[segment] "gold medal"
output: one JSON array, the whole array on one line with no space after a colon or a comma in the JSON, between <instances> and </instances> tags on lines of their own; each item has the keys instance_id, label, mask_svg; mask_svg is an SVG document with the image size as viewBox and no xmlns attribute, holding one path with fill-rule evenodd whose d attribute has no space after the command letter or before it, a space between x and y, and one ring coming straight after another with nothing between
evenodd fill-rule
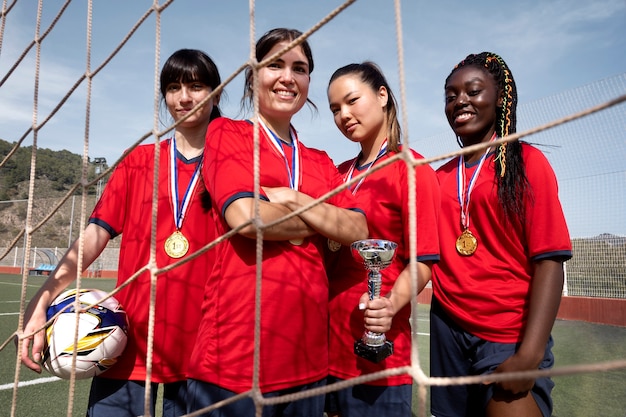
<instances>
[{"instance_id":1,"label":"gold medal","mask_svg":"<svg viewBox=\"0 0 626 417\"><path fill-rule=\"evenodd\" d=\"M180 258L184 256L188 251L189 247L189 243L185 236L181 232L177 230L168 237L164 244L165 252L172 258Z\"/></svg>"},{"instance_id":2,"label":"gold medal","mask_svg":"<svg viewBox=\"0 0 626 417\"><path fill-rule=\"evenodd\" d=\"M181 202L179 202L177 161L176 154L176 136L175 132L171 140L169 149L170 153L170 161L168 174L168 178L170 189L170 198L172 206L172 210L175 226L177 230L168 237L164 244L165 253L172 258L178 259L186 255L189 249L189 242L185 236L180 232L187 210L191 204L193 197L199 178L199 171L201 167L201 160L197 163L190 181Z\"/></svg>"},{"instance_id":3,"label":"gold medal","mask_svg":"<svg viewBox=\"0 0 626 417\"><path fill-rule=\"evenodd\" d=\"M456 248L458 252L462 255L467 256L472 255L476 251L477 247L477 241L473 234L468 230L470 229L465 229L460 236L456 239Z\"/></svg>"},{"instance_id":4,"label":"gold medal","mask_svg":"<svg viewBox=\"0 0 626 417\"><path fill-rule=\"evenodd\" d=\"M341 245L340 243L330 239L328 239L327 244L328 248L330 251L335 252L339 251L341 247Z\"/></svg>"},{"instance_id":5,"label":"gold medal","mask_svg":"<svg viewBox=\"0 0 626 417\"><path fill-rule=\"evenodd\" d=\"M460 204L461 225L463 231L456 241L456 248L459 254L466 256L472 255L477 250L477 240L473 234L469 231L470 223L470 212L469 208L471 193L478 179L482 167L489 153L490 148L486 148L480 159L477 167L472 175L468 185L466 185L465 164L465 158L463 154L458 158L457 177L457 190L458 200ZM490 140L490 142L495 140L497 136L495 131Z\"/></svg>"},{"instance_id":6,"label":"gold medal","mask_svg":"<svg viewBox=\"0 0 626 417\"><path fill-rule=\"evenodd\" d=\"M304 239L292 239L288 241L293 245L298 246L303 245Z\"/></svg>"}]
</instances>

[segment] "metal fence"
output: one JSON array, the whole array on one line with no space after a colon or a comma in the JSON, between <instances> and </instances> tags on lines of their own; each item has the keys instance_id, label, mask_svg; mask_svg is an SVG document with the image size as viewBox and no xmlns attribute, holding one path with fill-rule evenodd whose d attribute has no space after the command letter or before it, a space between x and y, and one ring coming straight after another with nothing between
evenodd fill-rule
<instances>
[{"instance_id":1,"label":"metal fence","mask_svg":"<svg viewBox=\"0 0 626 417\"><path fill-rule=\"evenodd\" d=\"M626 103L605 110L524 138L526 142L531 142L544 152L552 165L559 182L561 200L573 242L574 256L566 265L566 279L564 295L615 298L626 298ZM601 80L588 85L526 104L520 104L518 111L518 132L556 120L610 100L626 93L626 73L610 78ZM453 134L450 130L434 137L412 141L412 146L427 157L450 153L458 148ZM90 275L95 275L100 270L116 270L119 256L119 248L110 247L105 250L89 269ZM51 253L60 259L65 249L53 248L34 248L29 267L35 267L40 263L49 263ZM23 249L15 248L0 262L2 266L22 266L24 257Z\"/></svg>"}]
</instances>

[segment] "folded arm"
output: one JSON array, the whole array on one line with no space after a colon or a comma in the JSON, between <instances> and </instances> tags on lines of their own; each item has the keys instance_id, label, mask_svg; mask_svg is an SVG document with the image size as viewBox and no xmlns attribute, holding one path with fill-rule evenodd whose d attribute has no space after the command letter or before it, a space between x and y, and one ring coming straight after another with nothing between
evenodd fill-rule
<instances>
[{"instance_id":1,"label":"folded arm","mask_svg":"<svg viewBox=\"0 0 626 417\"><path fill-rule=\"evenodd\" d=\"M301 239L312 235L316 233L310 226L297 215L287 220L276 224L263 230L263 236L264 240L278 240ZM255 203L253 198L241 198L232 202L227 208L225 212L225 220L231 228L236 228L250 221L254 216L254 205ZM293 212L283 205L260 200L259 203L259 210L260 220L262 224L269 224ZM257 228L254 223L250 223L238 233L249 238L256 238Z\"/></svg>"},{"instance_id":2,"label":"folded arm","mask_svg":"<svg viewBox=\"0 0 626 417\"><path fill-rule=\"evenodd\" d=\"M344 245L349 245L355 241L368 238L368 229L366 219L362 213L338 207L328 203L323 202L303 212L299 216L302 220L318 233L328 238L338 242ZM288 208L289 210L294 211L311 204L315 199L307 194L285 187L270 188L262 187L271 202L278 203Z\"/></svg>"}]
</instances>

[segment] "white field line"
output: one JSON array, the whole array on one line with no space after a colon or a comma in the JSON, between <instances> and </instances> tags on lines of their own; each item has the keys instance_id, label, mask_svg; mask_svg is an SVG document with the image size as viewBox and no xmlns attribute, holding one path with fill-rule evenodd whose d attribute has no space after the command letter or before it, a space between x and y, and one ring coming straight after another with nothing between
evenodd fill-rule
<instances>
[{"instance_id":1,"label":"white field line","mask_svg":"<svg viewBox=\"0 0 626 417\"><path fill-rule=\"evenodd\" d=\"M6 301L0 301L0 305L7 304L18 304L21 302L18 300L8 300ZM19 312L7 312L5 313L0 313L0 316L6 316L15 315L19 315Z\"/></svg>"},{"instance_id":2,"label":"white field line","mask_svg":"<svg viewBox=\"0 0 626 417\"><path fill-rule=\"evenodd\" d=\"M0 285L6 285L19 286L23 285L21 283L11 282L6 282L0 281ZM37 285L27 284L27 288L28 287L38 288L42 286L41 285Z\"/></svg>"},{"instance_id":3,"label":"white field line","mask_svg":"<svg viewBox=\"0 0 626 417\"><path fill-rule=\"evenodd\" d=\"M27 381L22 381L18 383L18 388L33 385L52 382L61 380L62 379L54 376L50 376L52 377L40 378L36 379ZM14 383L10 383L8 384L4 384L0 385L0 391L11 389L13 389Z\"/></svg>"}]
</instances>

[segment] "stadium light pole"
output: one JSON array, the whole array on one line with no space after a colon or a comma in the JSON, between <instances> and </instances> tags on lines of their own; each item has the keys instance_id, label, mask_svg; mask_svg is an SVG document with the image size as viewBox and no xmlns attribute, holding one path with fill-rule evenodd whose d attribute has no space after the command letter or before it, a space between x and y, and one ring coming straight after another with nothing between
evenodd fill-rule
<instances>
[{"instance_id":1,"label":"stadium light pole","mask_svg":"<svg viewBox=\"0 0 626 417\"><path fill-rule=\"evenodd\" d=\"M106 158L102 157L96 157L95 159L94 157L95 173L96 175L100 175L102 173L103 169L107 162L106 163ZM101 177L98 181L96 192L96 202L100 197L102 192L103 184L103 180Z\"/></svg>"}]
</instances>

